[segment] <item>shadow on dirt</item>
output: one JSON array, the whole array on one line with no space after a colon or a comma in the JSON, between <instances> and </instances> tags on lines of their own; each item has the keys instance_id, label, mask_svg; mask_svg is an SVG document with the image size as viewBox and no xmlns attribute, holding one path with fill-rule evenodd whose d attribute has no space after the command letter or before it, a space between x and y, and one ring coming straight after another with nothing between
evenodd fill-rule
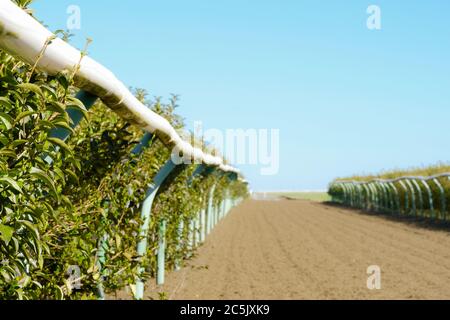
<instances>
[{"instance_id":1,"label":"shadow on dirt","mask_svg":"<svg viewBox=\"0 0 450 320\"><path fill-rule=\"evenodd\" d=\"M450 221L433 220L429 218L416 217L412 216L408 216L401 214L394 214L387 212L380 212L368 211L356 208L352 208L335 202L328 201L326 202L317 203L323 206L337 208L347 210L360 215L371 216L375 216L380 217L387 220L397 222L401 222L407 225L425 229L430 230L441 231L445 231L450 233Z\"/></svg>"}]
</instances>

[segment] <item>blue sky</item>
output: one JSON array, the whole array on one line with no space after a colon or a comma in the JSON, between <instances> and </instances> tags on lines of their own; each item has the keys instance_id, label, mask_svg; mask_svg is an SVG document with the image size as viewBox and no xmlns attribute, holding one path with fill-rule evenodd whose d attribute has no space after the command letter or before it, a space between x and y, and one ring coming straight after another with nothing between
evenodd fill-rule
<instances>
[{"instance_id":1,"label":"blue sky","mask_svg":"<svg viewBox=\"0 0 450 320\"><path fill-rule=\"evenodd\" d=\"M414 1L335 1L191 0L167 0L163 1L135 0L123 1L107 0L36 0L32 6L38 18L46 23L51 30L65 29L67 17L66 8L73 3L81 8L81 30L75 30L73 43L78 47L83 47L85 37L94 39L89 50L91 56L112 70L126 85L145 88L153 95L167 97L173 92L181 96L179 113L186 118L187 126L192 129L195 121L202 120L204 128L231 128L280 129L280 169L277 175L262 177L259 166L240 166L254 190L288 190L325 189L332 178L353 174L377 172L384 169L401 168L431 164L450 159L449 121L450 113L450 0ZM366 9L373 3L381 8L382 30L368 30Z\"/></svg>"}]
</instances>

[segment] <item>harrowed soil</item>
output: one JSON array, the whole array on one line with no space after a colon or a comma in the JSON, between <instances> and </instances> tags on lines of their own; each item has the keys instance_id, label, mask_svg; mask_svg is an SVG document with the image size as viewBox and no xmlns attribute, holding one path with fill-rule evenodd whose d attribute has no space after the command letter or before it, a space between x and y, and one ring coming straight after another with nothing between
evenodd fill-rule
<instances>
[{"instance_id":1,"label":"harrowed soil","mask_svg":"<svg viewBox=\"0 0 450 320\"><path fill-rule=\"evenodd\" d=\"M232 211L212 232L193 258L179 271L166 272L166 284L158 287L153 279L146 284L146 299L158 299L162 296L169 299L450 299L450 229L417 223L411 220L396 219L306 200L247 200ZM377 264L381 269L381 290L371 290L367 289L367 267ZM125 290L116 294L116 299L132 299L130 294Z\"/></svg>"}]
</instances>

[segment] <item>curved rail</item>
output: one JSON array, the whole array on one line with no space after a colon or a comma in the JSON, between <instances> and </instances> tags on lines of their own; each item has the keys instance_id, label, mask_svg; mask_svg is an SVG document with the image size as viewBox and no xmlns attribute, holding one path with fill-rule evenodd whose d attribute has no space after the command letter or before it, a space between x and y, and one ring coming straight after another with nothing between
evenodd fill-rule
<instances>
[{"instance_id":1,"label":"curved rail","mask_svg":"<svg viewBox=\"0 0 450 320\"><path fill-rule=\"evenodd\" d=\"M111 71L54 35L31 16L9 0L0 0L0 48L26 62L49 74L54 75L67 70L73 72L75 86L82 89L77 97L88 107L92 105L98 97L111 109L129 122L147 131L141 141L131 153L138 154L150 144L152 134L158 137L172 152L172 156L155 176L147 191L145 199L141 207L141 217L144 222L139 228L140 240L137 244L139 260L143 257L147 249L147 233L150 221L153 201L159 189L168 179L170 174L173 178L183 170L184 166L174 162L173 155L184 158L200 162L199 168L195 169L194 175L206 170L205 176L217 170L231 180L238 179L243 183L248 184L239 174L239 170L224 163L222 158L205 153L182 139L168 121L142 104ZM185 222L189 226L189 236L192 249L200 242L204 241L206 236L239 200L230 201L225 193L223 202L218 205L213 204L214 193L210 192L203 201L208 205L200 211L197 218ZM158 283L164 282L165 240L166 221L162 219L159 223L158 256L158 268L157 273ZM106 233L99 241L96 256L99 270L105 270ZM137 299L143 299L144 284L142 277L143 270L140 260L134 294ZM103 282L100 278L98 285L98 298L104 298ZM70 115L74 123L78 123L81 119L79 115ZM183 220L178 229L182 231L185 226Z\"/></svg>"},{"instance_id":2,"label":"curved rail","mask_svg":"<svg viewBox=\"0 0 450 320\"><path fill-rule=\"evenodd\" d=\"M184 141L167 120L149 109L136 98L128 89L110 70L57 37L26 12L9 0L0 0L0 48L28 63L49 74L54 75L66 70L74 71L74 81L76 86L98 97L110 108L128 121L157 136L166 145L179 155L180 151L185 158L198 160L207 165L219 167L222 171L239 173L237 169L223 163L223 159L206 153Z\"/></svg>"},{"instance_id":3,"label":"curved rail","mask_svg":"<svg viewBox=\"0 0 450 320\"><path fill-rule=\"evenodd\" d=\"M344 180L337 180L332 184L339 183L345 183L362 184L366 184L374 182L389 183L393 183L402 180L410 179L411 180L423 180L427 181L444 177L450 177L450 172L448 173L444 173L438 174L431 176L426 177L422 176L402 176L397 178L391 179L383 179L377 178L370 180L364 181L348 180L342 179Z\"/></svg>"},{"instance_id":4,"label":"curved rail","mask_svg":"<svg viewBox=\"0 0 450 320\"><path fill-rule=\"evenodd\" d=\"M388 211L394 213L402 213L411 214L415 216L428 217L434 219L447 220L447 196L446 191L439 179L446 178L450 179L450 173L446 172L430 176L403 176L391 179L383 179L377 178L365 181L345 180L337 180L331 183L329 192L334 201L340 202L349 206L378 211ZM439 196L434 196L432 186L435 187ZM341 192L335 190L340 187ZM400 199L403 195L403 201Z\"/></svg>"}]
</instances>

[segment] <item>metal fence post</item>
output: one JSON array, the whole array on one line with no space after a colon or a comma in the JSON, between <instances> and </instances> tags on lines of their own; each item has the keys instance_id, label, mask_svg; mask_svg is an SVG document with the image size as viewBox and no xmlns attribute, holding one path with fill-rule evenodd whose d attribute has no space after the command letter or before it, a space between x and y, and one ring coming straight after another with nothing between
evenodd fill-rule
<instances>
[{"instance_id":1,"label":"metal fence post","mask_svg":"<svg viewBox=\"0 0 450 320\"><path fill-rule=\"evenodd\" d=\"M381 211L382 211L386 210L387 206L387 199L386 192L382 183L378 181L377 182L376 184L380 192L379 191L380 198L379 196L380 201L380 205Z\"/></svg>"},{"instance_id":2,"label":"metal fence post","mask_svg":"<svg viewBox=\"0 0 450 320\"><path fill-rule=\"evenodd\" d=\"M402 180L399 180L399 183L404 191L404 213L408 215L409 205L408 188L407 188Z\"/></svg>"},{"instance_id":3,"label":"metal fence post","mask_svg":"<svg viewBox=\"0 0 450 320\"><path fill-rule=\"evenodd\" d=\"M372 195L371 203L372 201L371 208L375 211L379 210L378 209L378 205L377 200L378 202L377 196L377 192L376 188L373 183L369 183L368 186L371 191Z\"/></svg>"},{"instance_id":4,"label":"metal fence post","mask_svg":"<svg viewBox=\"0 0 450 320\"><path fill-rule=\"evenodd\" d=\"M392 191L388 183L383 183L384 186L386 191L388 202L388 211L392 213L394 209L393 198Z\"/></svg>"},{"instance_id":5,"label":"metal fence post","mask_svg":"<svg viewBox=\"0 0 450 320\"><path fill-rule=\"evenodd\" d=\"M393 182L389 182L388 185L390 185L392 189L394 192L393 196L395 197L395 201L396 210L398 210L398 213L400 213L400 199L399 194L397 188ZM393 209L394 210L395 212L395 209Z\"/></svg>"},{"instance_id":6,"label":"metal fence post","mask_svg":"<svg viewBox=\"0 0 450 320\"><path fill-rule=\"evenodd\" d=\"M332 198L332 202L338 202L347 206L369 210L373 209L377 212L383 211L394 213L404 214L442 220L447 220L447 194L444 186L439 179L444 178L450 180L450 173L447 172L426 177L418 176L404 176L392 179L384 179L378 178L366 181L336 181L331 183L329 187L329 193ZM439 196L434 194L435 189L432 189L432 185L436 185L439 192ZM439 202L439 209L437 212L437 207L436 202ZM423 198L427 195L428 199ZM439 197L439 201L435 200Z\"/></svg>"},{"instance_id":7,"label":"metal fence post","mask_svg":"<svg viewBox=\"0 0 450 320\"><path fill-rule=\"evenodd\" d=\"M178 226L178 235L179 239L178 246L178 252L182 251L184 246L183 247L184 241L184 221L181 219ZM175 264L175 270L178 271L182 268L181 267L182 256L179 256Z\"/></svg>"},{"instance_id":8,"label":"metal fence post","mask_svg":"<svg viewBox=\"0 0 450 320\"><path fill-rule=\"evenodd\" d=\"M211 187L208 198L207 221L207 234L209 235L213 227L214 207L213 203L213 199L215 188L215 184Z\"/></svg>"},{"instance_id":9,"label":"metal fence post","mask_svg":"<svg viewBox=\"0 0 450 320\"><path fill-rule=\"evenodd\" d=\"M440 192L441 202L441 206L440 210L441 214L441 219L446 220L446 215L447 211L446 204L446 200L445 191L441 184L437 178L434 178L433 181L437 186Z\"/></svg>"},{"instance_id":10,"label":"metal fence post","mask_svg":"<svg viewBox=\"0 0 450 320\"><path fill-rule=\"evenodd\" d=\"M205 208L202 208L201 212L200 213L200 241L201 243L205 242L206 234L206 215Z\"/></svg>"},{"instance_id":11,"label":"metal fence post","mask_svg":"<svg viewBox=\"0 0 450 320\"><path fill-rule=\"evenodd\" d=\"M357 208L361 208L362 206L362 194L360 185L355 183L354 185L356 193L356 206Z\"/></svg>"},{"instance_id":12,"label":"metal fence post","mask_svg":"<svg viewBox=\"0 0 450 320\"><path fill-rule=\"evenodd\" d=\"M417 188L419 199L419 205L420 209L419 213L422 217L424 214L424 208L423 195L421 189L419 185L415 179L412 179L412 181L413 185Z\"/></svg>"},{"instance_id":13,"label":"metal fence post","mask_svg":"<svg viewBox=\"0 0 450 320\"><path fill-rule=\"evenodd\" d=\"M159 171L153 180L148 189L146 193L146 196L141 208L141 218L143 222L140 227L139 234L140 241L138 243L137 248L137 252L139 259L143 259L146 253L147 248L147 244L148 232L150 221L151 210L154 199L158 191L162 184L173 170L176 168L176 164L170 158L163 167ZM144 283L142 277L144 270L143 266L139 266L138 271L136 284L135 291L135 299L142 299L144 294Z\"/></svg>"},{"instance_id":14,"label":"metal fence post","mask_svg":"<svg viewBox=\"0 0 450 320\"><path fill-rule=\"evenodd\" d=\"M415 194L414 188L410 180L411 179L405 179L406 184L407 184L410 189L411 192L412 206L411 205L413 215L416 216L417 216L417 210Z\"/></svg>"},{"instance_id":15,"label":"metal fence post","mask_svg":"<svg viewBox=\"0 0 450 320\"><path fill-rule=\"evenodd\" d=\"M362 186L365 192L364 203L365 201L364 209L368 210L370 206L370 191L368 187L364 182L362 185Z\"/></svg>"},{"instance_id":16,"label":"metal fence post","mask_svg":"<svg viewBox=\"0 0 450 320\"><path fill-rule=\"evenodd\" d=\"M190 255L192 255L192 251L194 250L195 244L195 238L194 231L195 227L194 223L194 219L190 218L188 226L189 226L188 233L189 231L188 237L188 241L189 245Z\"/></svg>"},{"instance_id":17,"label":"metal fence post","mask_svg":"<svg viewBox=\"0 0 450 320\"><path fill-rule=\"evenodd\" d=\"M427 191L429 200L429 203L431 218L435 218L435 213L434 209L433 200L432 192L430 188L425 179L420 180L425 187Z\"/></svg>"},{"instance_id":18,"label":"metal fence post","mask_svg":"<svg viewBox=\"0 0 450 320\"><path fill-rule=\"evenodd\" d=\"M160 285L164 284L165 274L165 252L166 242L165 238L166 230L166 221L167 220L163 219L160 221L159 228L159 240L158 244L157 265L157 285Z\"/></svg>"}]
</instances>

